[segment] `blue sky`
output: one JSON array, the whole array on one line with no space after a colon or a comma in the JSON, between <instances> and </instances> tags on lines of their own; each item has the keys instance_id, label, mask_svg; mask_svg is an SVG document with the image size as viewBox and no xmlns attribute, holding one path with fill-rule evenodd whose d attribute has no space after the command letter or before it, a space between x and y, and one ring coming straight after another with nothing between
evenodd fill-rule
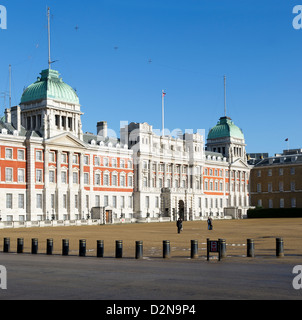
<instances>
[{"instance_id":1,"label":"blue sky","mask_svg":"<svg viewBox=\"0 0 302 320\"><path fill-rule=\"evenodd\" d=\"M0 30L0 113L4 112L4 98L2 93L8 91L8 65L12 65L13 83L12 104L19 104L23 89L35 81L41 71L47 68L47 29L46 10L48 5L51 9L52 59L57 61L52 67L60 72L63 80L77 90L84 114L83 119L83 130L95 133L97 121L107 120L110 128L119 131L120 121L148 122L156 129L161 129L161 90L167 90L165 126L170 130L205 129L207 133L224 114L224 99L223 76L227 75L227 114L244 131L248 152L267 152L273 155L287 148L286 137L290 142L290 148L302 147L301 139L302 73L302 30L295 30L292 25L294 5L301 4L297 1L273 0L258 1L234 0L164 0L101 0L97 1L13 0L0 0L0 4L7 8L7 30Z\"/></svg>"}]
</instances>

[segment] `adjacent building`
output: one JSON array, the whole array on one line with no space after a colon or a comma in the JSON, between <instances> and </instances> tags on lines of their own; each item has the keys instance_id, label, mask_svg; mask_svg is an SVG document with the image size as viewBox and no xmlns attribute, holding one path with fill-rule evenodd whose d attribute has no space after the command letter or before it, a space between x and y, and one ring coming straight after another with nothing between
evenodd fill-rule
<instances>
[{"instance_id":1,"label":"adjacent building","mask_svg":"<svg viewBox=\"0 0 302 320\"><path fill-rule=\"evenodd\" d=\"M284 152L273 157L268 157L258 161L253 167L251 171L251 205L255 207L270 208L302 208L302 149L296 149L294 150L285 150Z\"/></svg>"}]
</instances>

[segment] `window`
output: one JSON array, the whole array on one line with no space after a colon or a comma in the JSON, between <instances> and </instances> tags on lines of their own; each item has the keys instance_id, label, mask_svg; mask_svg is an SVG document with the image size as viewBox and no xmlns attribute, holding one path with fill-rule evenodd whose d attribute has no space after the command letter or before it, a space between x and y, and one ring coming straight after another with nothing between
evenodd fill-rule
<instances>
[{"instance_id":1,"label":"window","mask_svg":"<svg viewBox=\"0 0 302 320\"><path fill-rule=\"evenodd\" d=\"M25 181L25 173L24 169L18 169L18 183L24 183Z\"/></svg>"},{"instance_id":2,"label":"window","mask_svg":"<svg viewBox=\"0 0 302 320\"><path fill-rule=\"evenodd\" d=\"M133 177L134 176L130 175L128 177L128 187L133 187Z\"/></svg>"},{"instance_id":3,"label":"window","mask_svg":"<svg viewBox=\"0 0 302 320\"><path fill-rule=\"evenodd\" d=\"M95 207L100 207L100 197L101 196L97 195L95 197Z\"/></svg>"},{"instance_id":4,"label":"window","mask_svg":"<svg viewBox=\"0 0 302 320\"><path fill-rule=\"evenodd\" d=\"M205 190L208 190L208 181L206 179L205 184Z\"/></svg>"},{"instance_id":5,"label":"window","mask_svg":"<svg viewBox=\"0 0 302 320\"><path fill-rule=\"evenodd\" d=\"M128 169L132 169L132 161L129 160L128 163Z\"/></svg>"},{"instance_id":6,"label":"window","mask_svg":"<svg viewBox=\"0 0 302 320\"><path fill-rule=\"evenodd\" d=\"M109 199L107 195L105 195L104 198L104 205L105 207L109 205Z\"/></svg>"},{"instance_id":7,"label":"window","mask_svg":"<svg viewBox=\"0 0 302 320\"><path fill-rule=\"evenodd\" d=\"M125 198L126 197L122 196L120 198L120 206L122 210L125 206Z\"/></svg>"},{"instance_id":8,"label":"window","mask_svg":"<svg viewBox=\"0 0 302 320\"><path fill-rule=\"evenodd\" d=\"M104 174L103 179L104 181L103 182L104 186L109 186L109 175L108 174Z\"/></svg>"},{"instance_id":9,"label":"window","mask_svg":"<svg viewBox=\"0 0 302 320\"><path fill-rule=\"evenodd\" d=\"M73 160L73 164L78 164L78 155L76 154L74 154L72 158Z\"/></svg>"},{"instance_id":10,"label":"window","mask_svg":"<svg viewBox=\"0 0 302 320\"><path fill-rule=\"evenodd\" d=\"M257 203L258 207L262 207L262 200L260 198Z\"/></svg>"},{"instance_id":11,"label":"window","mask_svg":"<svg viewBox=\"0 0 302 320\"><path fill-rule=\"evenodd\" d=\"M89 184L89 173L84 173L84 184L87 185Z\"/></svg>"},{"instance_id":12,"label":"window","mask_svg":"<svg viewBox=\"0 0 302 320\"><path fill-rule=\"evenodd\" d=\"M42 151L38 150L36 152L36 161L42 161Z\"/></svg>"},{"instance_id":13,"label":"window","mask_svg":"<svg viewBox=\"0 0 302 320\"><path fill-rule=\"evenodd\" d=\"M113 208L117 208L117 198L118 197L114 196L112 198L112 204Z\"/></svg>"},{"instance_id":14,"label":"window","mask_svg":"<svg viewBox=\"0 0 302 320\"><path fill-rule=\"evenodd\" d=\"M78 209L78 195L75 195L74 200L74 205L75 209Z\"/></svg>"},{"instance_id":15,"label":"window","mask_svg":"<svg viewBox=\"0 0 302 320\"><path fill-rule=\"evenodd\" d=\"M162 188L163 186L163 180L161 177L159 180L159 188Z\"/></svg>"},{"instance_id":16,"label":"window","mask_svg":"<svg viewBox=\"0 0 302 320\"><path fill-rule=\"evenodd\" d=\"M62 163L67 163L67 154L66 153L62 153L61 158Z\"/></svg>"},{"instance_id":17,"label":"window","mask_svg":"<svg viewBox=\"0 0 302 320\"><path fill-rule=\"evenodd\" d=\"M18 150L18 160L25 160L25 154L24 150Z\"/></svg>"},{"instance_id":18,"label":"window","mask_svg":"<svg viewBox=\"0 0 302 320\"><path fill-rule=\"evenodd\" d=\"M49 152L49 162L51 163L55 163L55 153L53 152Z\"/></svg>"},{"instance_id":19,"label":"window","mask_svg":"<svg viewBox=\"0 0 302 320\"><path fill-rule=\"evenodd\" d=\"M25 205L24 201L25 197L24 199L24 194L19 194L18 197L18 208L20 209L24 209Z\"/></svg>"},{"instance_id":20,"label":"window","mask_svg":"<svg viewBox=\"0 0 302 320\"><path fill-rule=\"evenodd\" d=\"M103 161L104 166L107 167L108 167L109 163L109 162L108 158L104 158Z\"/></svg>"},{"instance_id":21,"label":"window","mask_svg":"<svg viewBox=\"0 0 302 320\"><path fill-rule=\"evenodd\" d=\"M159 208L159 198L157 195L155 198L155 207L158 208Z\"/></svg>"},{"instance_id":22,"label":"window","mask_svg":"<svg viewBox=\"0 0 302 320\"><path fill-rule=\"evenodd\" d=\"M13 182L13 169L11 168L6 168L5 173L5 178L6 182Z\"/></svg>"},{"instance_id":23,"label":"window","mask_svg":"<svg viewBox=\"0 0 302 320\"><path fill-rule=\"evenodd\" d=\"M6 207L7 209L11 209L13 208L13 204L12 201L13 195L11 194L6 194Z\"/></svg>"},{"instance_id":24,"label":"window","mask_svg":"<svg viewBox=\"0 0 302 320\"><path fill-rule=\"evenodd\" d=\"M283 176L283 168L279 168L279 176Z\"/></svg>"},{"instance_id":25,"label":"window","mask_svg":"<svg viewBox=\"0 0 302 320\"><path fill-rule=\"evenodd\" d=\"M112 186L117 186L117 175L113 174L115 175L112 175Z\"/></svg>"},{"instance_id":26,"label":"window","mask_svg":"<svg viewBox=\"0 0 302 320\"><path fill-rule=\"evenodd\" d=\"M147 177L144 177L143 180L143 187L147 187L148 186L148 182Z\"/></svg>"},{"instance_id":27,"label":"window","mask_svg":"<svg viewBox=\"0 0 302 320\"><path fill-rule=\"evenodd\" d=\"M67 209L67 195L65 194L63 194L63 208L66 209Z\"/></svg>"},{"instance_id":28,"label":"window","mask_svg":"<svg viewBox=\"0 0 302 320\"><path fill-rule=\"evenodd\" d=\"M284 200L282 197L280 200L280 208L284 208Z\"/></svg>"},{"instance_id":29,"label":"window","mask_svg":"<svg viewBox=\"0 0 302 320\"><path fill-rule=\"evenodd\" d=\"M115 159L112 159L112 167L116 168L117 166L117 159L113 158Z\"/></svg>"},{"instance_id":30,"label":"window","mask_svg":"<svg viewBox=\"0 0 302 320\"><path fill-rule=\"evenodd\" d=\"M9 160L12 160L13 158L13 150L12 149L6 148L5 151L5 158Z\"/></svg>"},{"instance_id":31,"label":"window","mask_svg":"<svg viewBox=\"0 0 302 320\"><path fill-rule=\"evenodd\" d=\"M295 168L293 167L290 168L290 173L291 175L295 175Z\"/></svg>"},{"instance_id":32,"label":"window","mask_svg":"<svg viewBox=\"0 0 302 320\"><path fill-rule=\"evenodd\" d=\"M89 156L84 156L84 165L89 165Z\"/></svg>"},{"instance_id":33,"label":"window","mask_svg":"<svg viewBox=\"0 0 302 320\"><path fill-rule=\"evenodd\" d=\"M36 172L36 182L38 183L42 183L43 181L43 171L39 169L37 169Z\"/></svg>"},{"instance_id":34,"label":"window","mask_svg":"<svg viewBox=\"0 0 302 320\"><path fill-rule=\"evenodd\" d=\"M125 177L126 176L122 175L120 177L120 186L123 187L125 186Z\"/></svg>"},{"instance_id":35,"label":"window","mask_svg":"<svg viewBox=\"0 0 302 320\"><path fill-rule=\"evenodd\" d=\"M42 209L42 194L37 194L36 199L36 208L38 209Z\"/></svg>"},{"instance_id":36,"label":"window","mask_svg":"<svg viewBox=\"0 0 302 320\"><path fill-rule=\"evenodd\" d=\"M132 196L129 196L128 199L128 207L131 208L132 208L132 204L133 200Z\"/></svg>"},{"instance_id":37,"label":"window","mask_svg":"<svg viewBox=\"0 0 302 320\"><path fill-rule=\"evenodd\" d=\"M258 183L257 186L257 192L261 192L261 183Z\"/></svg>"},{"instance_id":38,"label":"window","mask_svg":"<svg viewBox=\"0 0 302 320\"><path fill-rule=\"evenodd\" d=\"M73 172L73 184L78 184L78 172ZM85 178L85 174L87 173L84 173L84 180Z\"/></svg>"},{"instance_id":39,"label":"window","mask_svg":"<svg viewBox=\"0 0 302 320\"><path fill-rule=\"evenodd\" d=\"M86 195L86 208L89 208L89 195Z\"/></svg>"},{"instance_id":40,"label":"window","mask_svg":"<svg viewBox=\"0 0 302 320\"><path fill-rule=\"evenodd\" d=\"M121 159L120 162L120 166L121 168L125 168L125 160Z\"/></svg>"},{"instance_id":41,"label":"window","mask_svg":"<svg viewBox=\"0 0 302 320\"><path fill-rule=\"evenodd\" d=\"M272 169L269 169L268 172L268 176L272 176Z\"/></svg>"},{"instance_id":42,"label":"window","mask_svg":"<svg viewBox=\"0 0 302 320\"><path fill-rule=\"evenodd\" d=\"M49 182L51 183L55 183L55 171L54 170L50 170L49 173Z\"/></svg>"},{"instance_id":43,"label":"window","mask_svg":"<svg viewBox=\"0 0 302 320\"><path fill-rule=\"evenodd\" d=\"M273 200L271 199L269 199L269 208L273 208Z\"/></svg>"},{"instance_id":44,"label":"window","mask_svg":"<svg viewBox=\"0 0 302 320\"><path fill-rule=\"evenodd\" d=\"M66 171L62 171L61 174L61 180L62 184L66 184L67 182L67 172Z\"/></svg>"},{"instance_id":45,"label":"window","mask_svg":"<svg viewBox=\"0 0 302 320\"><path fill-rule=\"evenodd\" d=\"M55 209L55 194L51 194L51 209Z\"/></svg>"},{"instance_id":46,"label":"window","mask_svg":"<svg viewBox=\"0 0 302 320\"><path fill-rule=\"evenodd\" d=\"M148 210L149 208L150 200L149 196L146 196L145 199L145 206Z\"/></svg>"},{"instance_id":47,"label":"window","mask_svg":"<svg viewBox=\"0 0 302 320\"><path fill-rule=\"evenodd\" d=\"M292 181L291 184L291 191L295 191L295 181Z\"/></svg>"},{"instance_id":48,"label":"window","mask_svg":"<svg viewBox=\"0 0 302 320\"><path fill-rule=\"evenodd\" d=\"M95 157L95 166L100 166L100 157Z\"/></svg>"},{"instance_id":49,"label":"window","mask_svg":"<svg viewBox=\"0 0 302 320\"><path fill-rule=\"evenodd\" d=\"M100 186L101 182L101 175L97 173L95 175L95 185L96 185Z\"/></svg>"},{"instance_id":50,"label":"window","mask_svg":"<svg viewBox=\"0 0 302 320\"><path fill-rule=\"evenodd\" d=\"M272 192L272 183L268 183L268 192Z\"/></svg>"},{"instance_id":51,"label":"window","mask_svg":"<svg viewBox=\"0 0 302 320\"><path fill-rule=\"evenodd\" d=\"M283 191L283 182L279 182L279 191Z\"/></svg>"},{"instance_id":52,"label":"window","mask_svg":"<svg viewBox=\"0 0 302 320\"><path fill-rule=\"evenodd\" d=\"M291 206L292 208L296 208L296 198L292 198L291 201Z\"/></svg>"}]
</instances>

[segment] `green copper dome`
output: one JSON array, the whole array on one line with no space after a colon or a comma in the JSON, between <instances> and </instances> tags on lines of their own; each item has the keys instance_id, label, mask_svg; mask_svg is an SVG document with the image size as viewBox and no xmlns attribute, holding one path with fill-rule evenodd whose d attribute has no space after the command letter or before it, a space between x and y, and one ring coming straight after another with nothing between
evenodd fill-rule
<instances>
[{"instance_id":1,"label":"green copper dome","mask_svg":"<svg viewBox=\"0 0 302 320\"><path fill-rule=\"evenodd\" d=\"M21 99L21 104L44 99L52 99L63 102L75 104L79 104L79 99L74 89L65 83L63 81L60 77L59 71L48 69L43 71L39 74L41 75L36 82L29 86L24 92Z\"/></svg>"},{"instance_id":2,"label":"green copper dome","mask_svg":"<svg viewBox=\"0 0 302 320\"><path fill-rule=\"evenodd\" d=\"M232 137L245 140L244 139L244 135L241 129L235 125L229 117L222 117L216 126L210 130L208 137L208 140L227 137Z\"/></svg>"}]
</instances>

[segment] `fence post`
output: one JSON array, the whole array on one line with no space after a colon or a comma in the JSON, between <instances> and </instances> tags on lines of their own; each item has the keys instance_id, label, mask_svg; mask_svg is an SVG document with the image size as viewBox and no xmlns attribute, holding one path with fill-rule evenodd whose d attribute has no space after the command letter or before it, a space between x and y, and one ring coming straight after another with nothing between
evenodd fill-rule
<instances>
[{"instance_id":1,"label":"fence post","mask_svg":"<svg viewBox=\"0 0 302 320\"><path fill-rule=\"evenodd\" d=\"M283 239L281 238L277 238L276 241L276 256L279 257L284 257L284 246Z\"/></svg>"},{"instance_id":2,"label":"fence post","mask_svg":"<svg viewBox=\"0 0 302 320\"><path fill-rule=\"evenodd\" d=\"M247 239L247 257L251 257L253 258L255 257L254 248L254 240L252 239Z\"/></svg>"},{"instance_id":3,"label":"fence post","mask_svg":"<svg viewBox=\"0 0 302 320\"><path fill-rule=\"evenodd\" d=\"M47 239L47 255L52 255L53 251L53 239Z\"/></svg>"},{"instance_id":4,"label":"fence post","mask_svg":"<svg viewBox=\"0 0 302 320\"><path fill-rule=\"evenodd\" d=\"M226 253L226 240L224 239L219 239L220 245L220 250L221 258L226 258L227 254Z\"/></svg>"},{"instance_id":5,"label":"fence post","mask_svg":"<svg viewBox=\"0 0 302 320\"><path fill-rule=\"evenodd\" d=\"M10 249L10 238L4 238L4 247L3 249L4 253L9 253Z\"/></svg>"},{"instance_id":6,"label":"fence post","mask_svg":"<svg viewBox=\"0 0 302 320\"><path fill-rule=\"evenodd\" d=\"M136 259L142 259L143 257L143 241L136 241Z\"/></svg>"},{"instance_id":7,"label":"fence post","mask_svg":"<svg viewBox=\"0 0 302 320\"><path fill-rule=\"evenodd\" d=\"M67 239L63 239L62 242L62 255L64 256L68 256L69 254L69 240Z\"/></svg>"},{"instance_id":8,"label":"fence post","mask_svg":"<svg viewBox=\"0 0 302 320\"><path fill-rule=\"evenodd\" d=\"M97 240L97 257L99 257L103 258L104 256L104 241L102 240Z\"/></svg>"},{"instance_id":9,"label":"fence post","mask_svg":"<svg viewBox=\"0 0 302 320\"><path fill-rule=\"evenodd\" d=\"M191 240L191 259L197 259L198 257L198 240Z\"/></svg>"},{"instance_id":10,"label":"fence post","mask_svg":"<svg viewBox=\"0 0 302 320\"><path fill-rule=\"evenodd\" d=\"M18 238L17 241L17 252L18 254L22 254L23 253L24 245L24 239L22 238Z\"/></svg>"},{"instance_id":11,"label":"fence post","mask_svg":"<svg viewBox=\"0 0 302 320\"><path fill-rule=\"evenodd\" d=\"M163 243L163 258L165 259L169 259L170 257L170 241L168 240L164 240Z\"/></svg>"},{"instance_id":12,"label":"fence post","mask_svg":"<svg viewBox=\"0 0 302 320\"><path fill-rule=\"evenodd\" d=\"M37 254L38 252L38 239L34 238L33 240L32 238L32 248L31 253L33 254Z\"/></svg>"},{"instance_id":13,"label":"fence post","mask_svg":"<svg viewBox=\"0 0 302 320\"><path fill-rule=\"evenodd\" d=\"M117 240L116 243L116 258L122 258L123 254L123 241L121 240Z\"/></svg>"},{"instance_id":14,"label":"fence post","mask_svg":"<svg viewBox=\"0 0 302 320\"><path fill-rule=\"evenodd\" d=\"M79 256L81 257L85 257L86 255L86 240L83 239L79 241Z\"/></svg>"}]
</instances>

